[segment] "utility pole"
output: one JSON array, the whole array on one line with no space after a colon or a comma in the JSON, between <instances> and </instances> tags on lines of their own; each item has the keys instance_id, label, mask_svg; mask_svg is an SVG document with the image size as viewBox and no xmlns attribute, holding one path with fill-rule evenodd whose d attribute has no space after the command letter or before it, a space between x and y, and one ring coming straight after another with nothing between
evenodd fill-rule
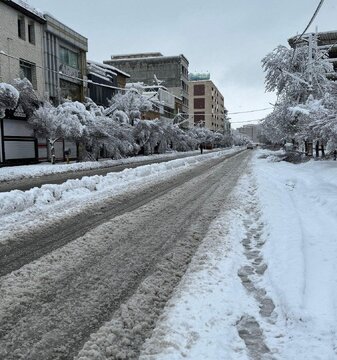
<instances>
[{"instance_id":1,"label":"utility pole","mask_svg":"<svg viewBox=\"0 0 337 360\"><path fill-rule=\"evenodd\" d=\"M313 89L312 88L312 80L313 76L312 71L313 53L313 36L310 32L308 42L308 62L309 80L308 78L309 86L309 93L311 93Z\"/></svg>"}]
</instances>

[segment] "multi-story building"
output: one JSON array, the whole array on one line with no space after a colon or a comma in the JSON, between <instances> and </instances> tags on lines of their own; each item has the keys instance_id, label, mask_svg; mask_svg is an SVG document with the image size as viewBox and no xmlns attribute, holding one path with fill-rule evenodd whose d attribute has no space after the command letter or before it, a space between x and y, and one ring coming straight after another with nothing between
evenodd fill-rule
<instances>
[{"instance_id":1,"label":"multi-story building","mask_svg":"<svg viewBox=\"0 0 337 360\"><path fill-rule=\"evenodd\" d=\"M258 124L249 124L245 125L241 126L243 127L237 128L237 131L242 134L248 137L252 142L256 143L260 141L261 132L260 127Z\"/></svg>"},{"instance_id":2,"label":"multi-story building","mask_svg":"<svg viewBox=\"0 0 337 360\"><path fill-rule=\"evenodd\" d=\"M164 56L160 53L154 52L156 53L146 53L111 56L111 60L102 61L106 64L114 66L130 74L130 79L126 80L133 83L140 82L151 85L152 84L161 85L165 86L168 90L181 100L182 103L180 112L188 114L189 109L188 90L188 69L189 63L184 55L172 56Z\"/></svg>"},{"instance_id":3,"label":"multi-story building","mask_svg":"<svg viewBox=\"0 0 337 360\"><path fill-rule=\"evenodd\" d=\"M86 63L87 39L63 24L50 15L36 10L25 2L18 0L0 0L0 82L12 83L15 78L27 78L31 83L37 95L40 100L47 99L51 100L54 104L58 104L62 98L83 101L86 94ZM27 125L27 115L18 107L15 111L7 111L5 119L0 119L0 164L25 163L48 159L48 147L45 139L36 139L33 132ZM58 159L64 159L64 148L73 147L72 156L76 156L76 145L60 141L56 147L56 154Z\"/></svg>"},{"instance_id":4,"label":"multi-story building","mask_svg":"<svg viewBox=\"0 0 337 360\"><path fill-rule=\"evenodd\" d=\"M14 78L26 77L32 84L38 96L42 98L45 90L44 81L43 33L44 33L45 20L42 14L24 3L21 5L14 1L6 0L0 0L0 82L13 83ZM27 125L26 114L19 108L14 111L7 111L5 118L0 119L0 164L6 164L28 162L36 162L38 155L38 148L37 141L32 130Z\"/></svg>"},{"instance_id":5,"label":"multi-story building","mask_svg":"<svg viewBox=\"0 0 337 360\"><path fill-rule=\"evenodd\" d=\"M226 117L227 111L224 105L224 97L215 85L210 79L210 74L190 74L189 88L190 120L191 126L197 124L201 124L213 131L216 131L230 133L230 124Z\"/></svg>"},{"instance_id":6,"label":"multi-story building","mask_svg":"<svg viewBox=\"0 0 337 360\"><path fill-rule=\"evenodd\" d=\"M80 101L83 101L86 94L86 55L88 48L87 38L79 34L53 17L49 14L43 14L46 21L45 26L44 40L45 70L46 97L56 104L58 104L62 98Z\"/></svg>"}]
</instances>

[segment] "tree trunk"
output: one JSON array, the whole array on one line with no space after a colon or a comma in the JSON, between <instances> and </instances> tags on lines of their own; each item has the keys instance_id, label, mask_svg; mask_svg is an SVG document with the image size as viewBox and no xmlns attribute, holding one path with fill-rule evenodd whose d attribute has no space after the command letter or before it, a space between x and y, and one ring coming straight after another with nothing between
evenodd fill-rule
<instances>
[{"instance_id":1,"label":"tree trunk","mask_svg":"<svg viewBox=\"0 0 337 360\"><path fill-rule=\"evenodd\" d=\"M321 149L322 153L322 157L325 157L325 152L324 145L322 142Z\"/></svg>"},{"instance_id":2,"label":"tree trunk","mask_svg":"<svg viewBox=\"0 0 337 360\"><path fill-rule=\"evenodd\" d=\"M316 156L318 159L319 155L319 141L316 141L315 150Z\"/></svg>"}]
</instances>

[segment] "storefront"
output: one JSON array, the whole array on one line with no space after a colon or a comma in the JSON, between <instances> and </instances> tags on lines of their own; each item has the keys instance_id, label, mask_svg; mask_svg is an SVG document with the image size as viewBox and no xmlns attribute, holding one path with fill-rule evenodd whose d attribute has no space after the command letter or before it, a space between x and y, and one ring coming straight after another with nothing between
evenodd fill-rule
<instances>
[{"instance_id":1,"label":"storefront","mask_svg":"<svg viewBox=\"0 0 337 360\"><path fill-rule=\"evenodd\" d=\"M38 162L38 145L37 140L34 135L34 131L28 126L26 116L20 109L13 111L6 111L6 117L0 120L0 141L1 145L0 154L0 165L9 165L34 163Z\"/></svg>"}]
</instances>

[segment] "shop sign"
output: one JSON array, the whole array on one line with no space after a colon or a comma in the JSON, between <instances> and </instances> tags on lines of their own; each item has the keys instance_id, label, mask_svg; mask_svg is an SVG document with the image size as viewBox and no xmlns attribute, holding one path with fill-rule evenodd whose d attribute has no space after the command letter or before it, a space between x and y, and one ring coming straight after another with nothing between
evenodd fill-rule
<instances>
[{"instance_id":1,"label":"shop sign","mask_svg":"<svg viewBox=\"0 0 337 360\"><path fill-rule=\"evenodd\" d=\"M61 64L59 68L60 73L63 75L76 78L79 78L81 74L80 75L80 71L67 65L63 64Z\"/></svg>"}]
</instances>

